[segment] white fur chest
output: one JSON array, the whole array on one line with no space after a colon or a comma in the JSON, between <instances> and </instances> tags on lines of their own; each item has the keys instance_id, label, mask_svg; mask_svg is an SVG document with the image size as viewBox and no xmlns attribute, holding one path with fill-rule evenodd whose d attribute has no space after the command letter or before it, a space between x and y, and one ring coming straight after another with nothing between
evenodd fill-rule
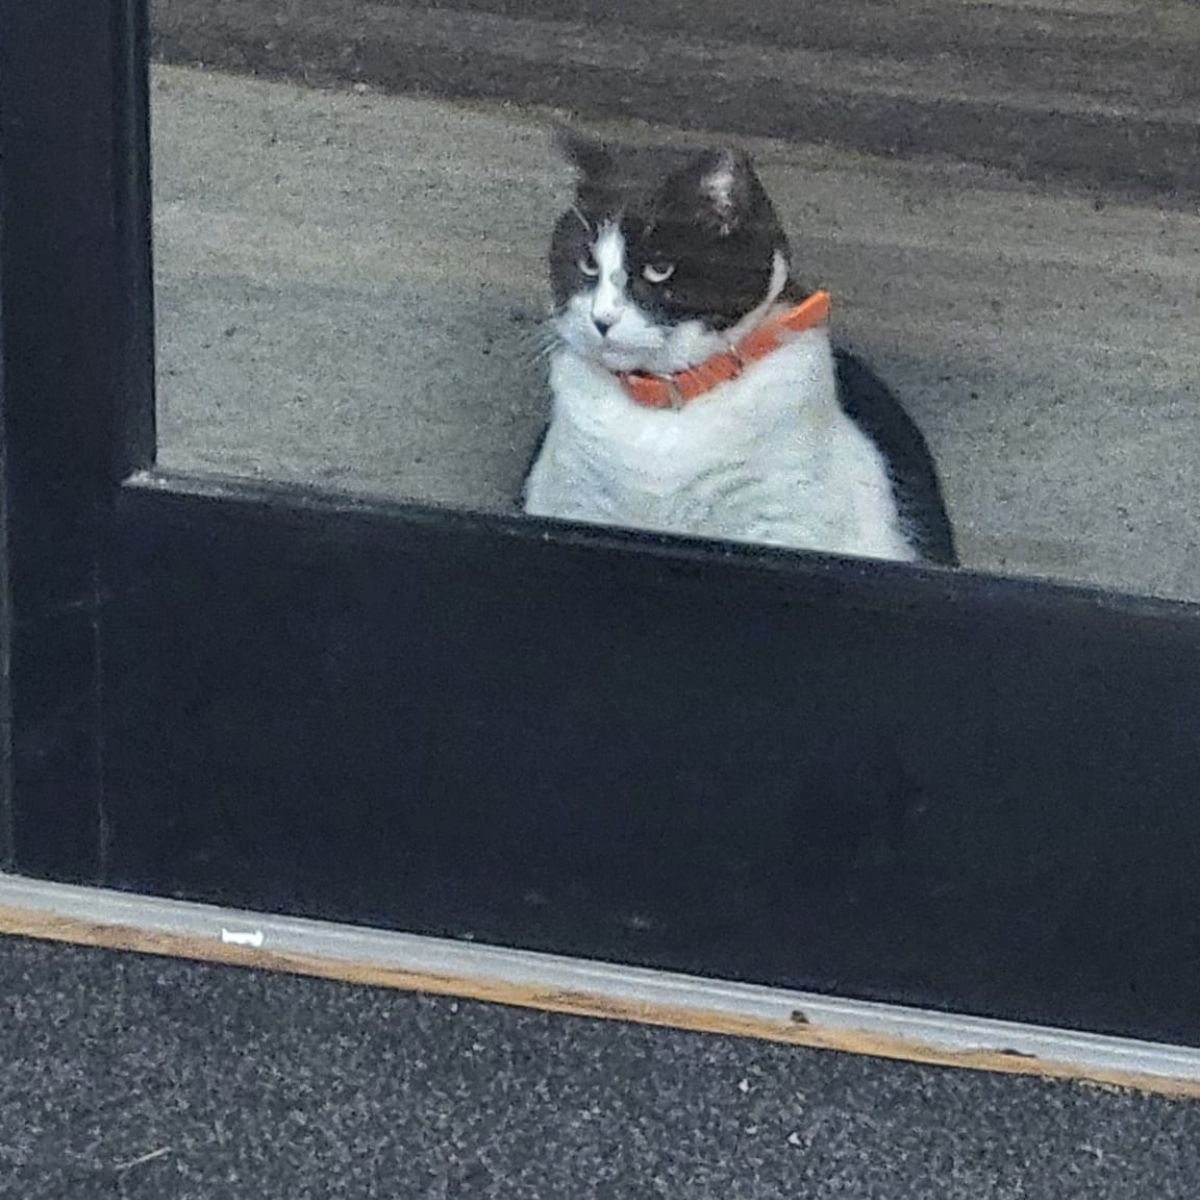
<instances>
[{"instance_id":1,"label":"white fur chest","mask_svg":"<svg viewBox=\"0 0 1200 1200\"><path fill-rule=\"evenodd\" d=\"M551 363L552 416L544 445L526 483L525 508L531 514L704 536L789 545L850 554L909 560L916 557L902 532L884 462L876 447L841 410L837 402L832 358L825 330L802 333L731 381L675 410L645 408L632 401L612 374L568 349L558 350Z\"/></svg>"}]
</instances>

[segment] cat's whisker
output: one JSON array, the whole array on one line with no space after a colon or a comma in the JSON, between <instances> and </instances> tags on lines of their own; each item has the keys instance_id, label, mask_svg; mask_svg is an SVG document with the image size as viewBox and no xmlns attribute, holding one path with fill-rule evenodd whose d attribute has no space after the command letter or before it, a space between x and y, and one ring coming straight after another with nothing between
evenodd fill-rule
<instances>
[{"instance_id":1,"label":"cat's whisker","mask_svg":"<svg viewBox=\"0 0 1200 1200\"><path fill-rule=\"evenodd\" d=\"M522 340L540 340L548 336L554 336L556 332L554 328L552 317L539 321L520 331L518 335Z\"/></svg>"},{"instance_id":2,"label":"cat's whisker","mask_svg":"<svg viewBox=\"0 0 1200 1200\"><path fill-rule=\"evenodd\" d=\"M523 331L520 338L525 356L532 366L546 359L562 343L551 319L539 323Z\"/></svg>"},{"instance_id":3,"label":"cat's whisker","mask_svg":"<svg viewBox=\"0 0 1200 1200\"><path fill-rule=\"evenodd\" d=\"M546 321L522 332L519 339L521 346L521 358L531 366L535 366L546 360L561 344L560 337L550 321Z\"/></svg>"},{"instance_id":4,"label":"cat's whisker","mask_svg":"<svg viewBox=\"0 0 1200 1200\"><path fill-rule=\"evenodd\" d=\"M539 354L545 353L548 348L552 348L557 343L557 339L543 336L535 337L532 336L522 340L521 344L523 349L528 353Z\"/></svg>"}]
</instances>

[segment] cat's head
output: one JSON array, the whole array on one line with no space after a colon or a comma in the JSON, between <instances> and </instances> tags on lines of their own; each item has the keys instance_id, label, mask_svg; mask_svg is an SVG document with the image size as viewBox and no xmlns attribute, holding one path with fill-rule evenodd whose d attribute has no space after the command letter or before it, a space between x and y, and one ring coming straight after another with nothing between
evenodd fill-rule
<instances>
[{"instance_id":1,"label":"cat's head","mask_svg":"<svg viewBox=\"0 0 1200 1200\"><path fill-rule=\"evenodd\" d=\"M747 154L724 147L683 156L666 152L619 153L601 143L562 130L558 142L578 174L575 202L560 216L551 238L550 267L557 333L572 350L615 371L674 372L696 364L723 347L730 334L753 322L779 294L788 280L789 250L780 222Z\"/></svg>"}]
</instances>

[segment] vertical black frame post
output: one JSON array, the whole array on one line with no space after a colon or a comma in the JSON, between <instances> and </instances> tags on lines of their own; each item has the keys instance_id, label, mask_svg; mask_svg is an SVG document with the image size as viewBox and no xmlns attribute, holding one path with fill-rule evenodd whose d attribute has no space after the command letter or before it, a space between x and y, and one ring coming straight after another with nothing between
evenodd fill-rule
<instances>
[{"instance_id":1,"label":"vertical black frame post","mask_svg":"<svg viewBox=\"0 0 1200 1200\"><path fill-rule=\"evenodd\" d=\"M6 818L0 828L0 851L23 870L83 881L101 878L105 843L102 798L100 620L105 601L101 568L103 535L119 481L153 457L151 304L145 122L145 12L138 0L76 4L61 0L32 4L6 0L0 9L0 399L5 465L3 522L6 664L4 673Z\"/></svg>"}]
</instances>

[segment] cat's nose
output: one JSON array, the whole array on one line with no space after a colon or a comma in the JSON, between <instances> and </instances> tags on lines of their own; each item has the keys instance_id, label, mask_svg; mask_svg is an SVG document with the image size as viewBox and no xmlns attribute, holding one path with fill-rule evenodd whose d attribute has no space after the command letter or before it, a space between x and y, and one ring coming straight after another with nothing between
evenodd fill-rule
<instances>
[{"instance_id":1,"label":"cat's nose","mask_svg":"<svg viewBox=\"0 0 1200 1200\"><path fill-rule=\"evenodd\" d=\"M593 317L593 322L602 337L606 335L615 322L611 320L607 320L600 317Z\"/></svg>"}]
</instances>

